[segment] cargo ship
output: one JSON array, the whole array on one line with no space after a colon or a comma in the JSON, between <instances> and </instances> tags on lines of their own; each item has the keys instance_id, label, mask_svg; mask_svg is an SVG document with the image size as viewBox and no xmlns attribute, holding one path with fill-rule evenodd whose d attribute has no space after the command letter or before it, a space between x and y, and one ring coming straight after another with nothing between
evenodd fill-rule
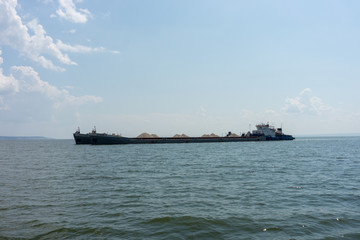
<instances>
[{"instance_id":1,"label":"cargo ship","mask_svg":"<svg viewBox=\"0 0 360 240\"><path fill-rule=\"evenodd\" d=\"M173 137L159 137L155 135L143 134L139 136L134 138L130 137L124 137L120 135L114 134L101 133L97 133L96 128L93 129L91 133L86 133L88 134L81 133L79 128L73 135L76 144L108 145L115 144L153 144L176 143L196 143L219 142L242 142L255 141L292 140L296 139L292 136L283 134L281 127L276 129L268 124L256 124L256 130L239 135L229 132L225 137L221 137L214 134L208 135L204 135L200 137L189 137L185 135L176 135Z\"/></svg>"}]
</instances>

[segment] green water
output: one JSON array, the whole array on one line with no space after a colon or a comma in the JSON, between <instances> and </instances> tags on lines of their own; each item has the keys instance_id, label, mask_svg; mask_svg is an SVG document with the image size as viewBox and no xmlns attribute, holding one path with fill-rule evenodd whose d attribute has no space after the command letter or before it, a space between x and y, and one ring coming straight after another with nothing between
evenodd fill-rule
<instances>
[{"instance_id":1,"label":"green water","mask_svg":"<svg viewBox=\"0 0 360 240\"><path fill-rule=\"evenodd\" d=\"M294 141L272 142L205 143L149 145L121 145L107 146L75 145L73 140L18 140L0 141L0 239L360 239L360 137L330 137L326 138L299 138Z\"/></svg>"}]
</instances>

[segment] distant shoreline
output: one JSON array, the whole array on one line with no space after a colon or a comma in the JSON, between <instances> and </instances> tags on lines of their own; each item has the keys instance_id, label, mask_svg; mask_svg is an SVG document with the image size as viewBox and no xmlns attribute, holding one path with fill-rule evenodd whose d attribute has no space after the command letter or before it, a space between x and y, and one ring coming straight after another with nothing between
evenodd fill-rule
<instances>
[{"instance_id":1,"label":"distant shoreline","mask_svg":"<svg viewBox=\"0 0 360 240\"><path fill-rule=\"evenodd\" d=\"M294 136L302 138L307 137L359 137L360 135L360 133L342 133L344 134L339 133L341 134L304 134L294 135Z\"/></svg>"},{"instance_id":2,"label":"distant shoreline","mask_svg":"<svg viewBox=\"0 0 360 240\"><path fill-rule=\"evenodd\" d=\"M50 140L54 138L50 138L41 136L0 136L0 140Z\"/></svg>"}]
</instances>

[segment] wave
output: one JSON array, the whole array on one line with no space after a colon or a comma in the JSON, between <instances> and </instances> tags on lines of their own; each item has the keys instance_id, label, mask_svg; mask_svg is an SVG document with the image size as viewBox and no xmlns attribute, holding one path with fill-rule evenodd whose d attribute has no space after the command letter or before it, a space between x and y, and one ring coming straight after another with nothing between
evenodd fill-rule
<instances>
[{"instance_id":1,"label":"wave","mask_svg":"<svg viewBox=\"0 0 360 240\"><path fill-rule=\"evenodd\" d=\"M184 216L174 217L166 216L151 219L143 222L146 227L151 229L153 237L159 237L163 239L177 237L181 239L186 239L190 238L197 239L221 239L232 236L236 232L242 232L242 235L249 235L261 232L263 228L257 223L253 219L244 217L242 218L229 218L223 219L211 218L188 216ZM174 233L178 233L175 236Z\"/></svg>"},{"instance_id":2,"label":"wave","mask_svg":"<svg viewBox=\"0 0 360 240\"><path fill-rule=\"evenodd\" d=\"M37 235L24 237L20 237L4 236L0 235L0 239L13 240L27 240L58 239L115 239L121 237L125 238L134 235L130 232L132 231L115 229L107 227L99 228L90 228L92 227L84 228L72 228L62 227L53 230L47 231L43 233ZM29 233L26 235L30 235Z\"/></svg>"},{"instance_id":3,"label":"wave","mask_svg":"<svg viewBox=\"0 0 360 240\"><path fill-rule=\"evenodd\" d=\"M119 215L118 218L122 218L125 222L115 221L109 221L94 223L90 226L77 227L79 224L69 227L63 226L59 226L59 223L43 223L37 220L28 222L29 228L11 232L10 229L3 232L4 228L0 228L0 239L28 240L33 239L240 239L282 239L299 238L314 239L326 237L330 239L346 238L347 239L358 239L360 235L358 228L360 221L355 219L343 218L321 218L310 215L297 216L298 219L264 219L253 217L240 217L214 218L191 216L167 216L144 219L129 218Z\"/></svg>"}]
</instances>

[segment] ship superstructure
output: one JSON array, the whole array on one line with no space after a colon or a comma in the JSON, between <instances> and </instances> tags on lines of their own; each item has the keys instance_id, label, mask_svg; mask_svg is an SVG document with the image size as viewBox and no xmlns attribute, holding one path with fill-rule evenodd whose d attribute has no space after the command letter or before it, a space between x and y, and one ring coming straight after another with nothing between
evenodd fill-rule
<instances>
[{"instance_id":1,"label":"ship superstructure","mask_svg":"<svg viewBox=\"0 0 360 240\"><path fill-rule=\"evenodd\" d=\"M283 128L277 128L277 129L274 127L269 125L269 123L263 124L265 123L263 123L256 125L256 127L257 129L252 131L252 134L255 135L265 135L266 139L269 140L291 140L296 139L292 136L283 134L282 129Z\"/></svg>"}]
</instances>

